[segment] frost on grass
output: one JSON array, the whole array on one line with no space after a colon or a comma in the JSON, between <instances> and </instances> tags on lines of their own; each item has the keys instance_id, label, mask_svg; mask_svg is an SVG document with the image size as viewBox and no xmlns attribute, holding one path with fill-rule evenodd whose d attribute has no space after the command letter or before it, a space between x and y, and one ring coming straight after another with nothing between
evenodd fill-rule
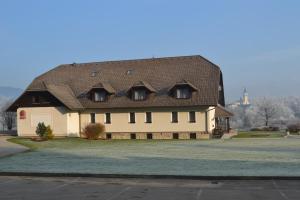
<instances>
[{"instance_id":1,"label":"frost on grass","mask_svg":"<svg viewBox=\"0 0 300 200\"><path fill-rule=\"evenodd\" d=\"M164 174L187 175L217 175L221 176L234 175L296 176L300 176L300 139L236 139L223 141L221 140L197 141L100 141L72 140L57 140L44 143L39 143L38 149L32 152L19 154L14 156L0 159L0 171L52 172L88 173L146 174Z\"/></svg>"}]
</instances>

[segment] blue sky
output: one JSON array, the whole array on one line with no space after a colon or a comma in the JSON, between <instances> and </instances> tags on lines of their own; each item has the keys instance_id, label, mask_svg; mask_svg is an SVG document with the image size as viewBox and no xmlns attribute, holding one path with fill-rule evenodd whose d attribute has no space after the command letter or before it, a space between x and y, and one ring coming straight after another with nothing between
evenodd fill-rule
<instances>
[{"instance_id":1,"label":"blue sky","mask_svg":"<svg viewBox=\"0 0 300 200\"><path fill-rule=\"evenodd\" d=\"M204 1L194 0L147 0L106 0L48 0L0 0L0 86L9 86L25 88L34 77L60 64L66 63L126 59L200 54L220 66L224 72L226 96L228 100L238 99L243 87L247 87L251 96L299 96L300 75L300 11L300 1L294 0L254 0L250 1L234 0L210 0Z\"/></svg>"}]
</instances>

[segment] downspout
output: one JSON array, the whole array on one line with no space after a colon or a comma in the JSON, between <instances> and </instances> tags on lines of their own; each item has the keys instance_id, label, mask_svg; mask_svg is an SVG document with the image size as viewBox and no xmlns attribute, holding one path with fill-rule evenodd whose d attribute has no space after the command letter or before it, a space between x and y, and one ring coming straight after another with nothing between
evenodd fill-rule
<instances>
[{"instance_id":1,"label":"downspout","mask_svg":"<svg viewBox=\"0 0 300 200\"><path fill-rule=\"evenodd\" d=\"M78 112L79 116L79 137L81 137L81 112L80 111Z\"/></svg>"}]
</instances>

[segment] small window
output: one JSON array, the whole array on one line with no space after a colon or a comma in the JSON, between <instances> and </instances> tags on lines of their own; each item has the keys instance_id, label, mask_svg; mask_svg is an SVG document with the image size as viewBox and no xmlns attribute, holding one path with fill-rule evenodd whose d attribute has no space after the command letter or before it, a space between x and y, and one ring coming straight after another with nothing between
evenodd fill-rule
<instances>
[{"instance_id":1,"label":"small window","mask_svg":"<svg viewBox=\"0 0 300 200\"><path fill-rule=\"evenodd\" d=\"M136 139L136 134L132 133L131 135L130 133L130 139L134 139L132 140Z\"/></svg>"},{"instance_id":2,"label":"small window","mask_svg":"<svg viewBox=\"0 0 300 200\"><path fill-rule=\"evenodd\" d=\"M26 112L23 110L21 110L20 113L20 117L18 118L22 119L26 119Z\"/></svg>"},{"instance_id":3,"label":"small window","mask_svg":"<svg viewBox=\"0 0 300 200\"><path fill-rule=\"evenodd\" d=\"M195 111L190 111L189 114L189 122L191 123L195 123L196 121Z\"/></svg>"},{"instance_id":4,"label":"small window","mask_svg":"<svg viewBox=\"0 0 300 200\"><path fill-rule=\"evenodd\" d=\"M144 89L135 89L134 91L133 89L132 96L133 100L137 101L141 101L146 99L146 90Z\"/></svg>"},{"instance_id":5,"label":"small window","mask_svg":"<svg viewBox=\"0 0 300 200\"><path fill-rule=\"evenodd\" d=\"M173 139L179 139L179 134L177 133L173 133Z\"/></svg>"},{"instance_id":6,"label":"small window","mask_svg":"<svg viewBox=\"0 0 300 200\"><path fill-rule=\"evenodd\" d=\"M196 139L196 133L190 133L190 139Z\"/></svg>"},{"instance_id":7,"label":"small window","mask_svg":"<svg viewBox=\"0 0 300 200\"><path fill-rule=\"evenodd\" d=\"M95 113L90 113L90 119L91 123L95 123Z\"/></svg>"},{"instance_id":8,"label":"small window","mask_svg":"<svg viewBox=\"0 0 300 200\"><path fill-rule=\"evenodd\" d=\"M106 99L106 92L104 91L98 91L94 93L94 101L97 102L104 102Z\"/></svg>"},{"instance_id":9,"label":"small window","mask_svg":"<svg viewBox=\"0 0 300 200\"><path fill-rule=\"evenodd\" d=\"M146 123L152 123L152 113L150 112L146 112Z\"/></svg>"},{"instance_id":10,"label":"small window","mask_svg":"<svg viewBox=\"0 0 300 200\"><path fill-rule=\"evenodd\" d=\"M178 112L172 112L172 123L178 123Z\"/></svg>"},{"instance_id":11,"label":"small window","mask_svg":"<svg viewBox=\"0 0 300 200\"><path fill-rule=\"evenodd\" d=\"M38 96L33 96L32 99L32 103L35 104L39 104L40 102L40 97Z\"/></svg>"},{"instance_id":12,"label":"small window","mask_svg":"<svg viewBox=\"0 0 300 200\"><path fill-rule=\"evenodd\" d=\"M130 112L129 121L131 123L135 123L135 113L134 112Z\"/></svg>"},{"instance_id":13,"label":"small window","mask_svg":"<svg viewBox=\"0 0 300 200\"><path fill-rule=\"evenodd\" d=\"M190 88L186 87L184 88L177 88L175 91L175 97L178 99L187 99L191 97L191 93Z\"/></svg>"},{"instance_id":14,"label":"small window","mask_svg":"<svg viewBox=\"0 0 300 200\"><path fill-rule=\"evenodd\" d=\"M153 139L153 137L152 133L147 133L147 139Z\"/></svg>"},{"instance_id":15,"label":"small window","mask_svg":"<svg viewBox=\"0 0 300 200\"><path fill-rule=\"evenodd\" d=\"M111 124L111 113L105 113L105 124Z\"/></svg>"},{"instance_id":16,"label":"small window","mask_svg":"<svg viewBox=\"0 0 300 200\"><path fill-rule=\"evenodd\" d=\"M107 133L106 135L106 139L112 139L112 134L111 133Z\"/></svg>"}]
</instances>

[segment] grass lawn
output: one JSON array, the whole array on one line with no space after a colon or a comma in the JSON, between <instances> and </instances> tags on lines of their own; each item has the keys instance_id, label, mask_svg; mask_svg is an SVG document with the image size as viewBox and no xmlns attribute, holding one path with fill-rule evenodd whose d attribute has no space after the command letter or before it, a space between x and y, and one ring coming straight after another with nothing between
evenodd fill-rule
<instances>
[{"instance_id":1,"label":"grass lawn","mask_svg":"<svg viewBox=\"0 0 300 200\"><path fill-rule=\"evenodd\" d=\"M232 175L259 175L270 176L274 175L283 176L300 176L300 139L276 138L261 139L263 138L247 139L215 140L200 141L196 140L151 140L153 141L142 140L130 141L132 140L91 141L77 138L57 139L51 141L41 142L34 142L28 139L15 138L10 140L12 141L30 147L32 151L19 154L9 157L0 158L0 171L48 172L98 173L109 174L113 173L120 174L164 174L187 175L217 175L221 176Z\"/></svg>"},{"instance_id":2,"label":"grass lawn","mask_svg":"<svg viewBox=\"0 0 300 200\"><path fill-rule=\"evenodd\" d=\"M234 136L234 138L280 138L285 136L286 134L287 133L283 133L278 131L279 132L269 131L270 132L262 131L240 131L237 136Z\"/></svg>"}]
</instances>

